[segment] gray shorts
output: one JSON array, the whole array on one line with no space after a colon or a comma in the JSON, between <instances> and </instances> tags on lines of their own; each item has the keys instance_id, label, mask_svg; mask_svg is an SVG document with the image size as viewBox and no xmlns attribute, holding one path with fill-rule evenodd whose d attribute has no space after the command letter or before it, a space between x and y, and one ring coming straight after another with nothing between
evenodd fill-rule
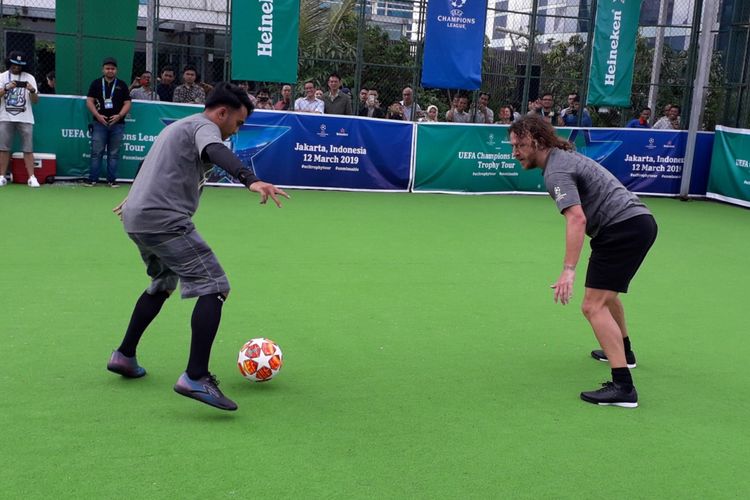
<instances>
[{"instance_id":1,"label":"gray shorts","mask_svg":"<svg viewBox=\"0 0 750 500\"><path fill-rule=\"evenodd\" d=\"M230 287L226 275L213 252L197 231L193 230L185 234L163 234L129 233L129 237L136 243L147 268L147 274L153 279L147 291L151 295L161 291L173 291L180 281L182 298L197 297L214 293L228 294Z\"/></svg>"},{"instance_id":2,"label":"gray shorts","mask_svg":"<svg viewBox=\"0 0 750 500\"><path fill-rule=\"evenodd\" d=\"M33 124L29 123L25 123L4 121L0 121L0 151L10 151L12 146L14 136L16 132L20 135L21 143L21 151L25 153L33 153Z\"/></svg>"}]
</instances>

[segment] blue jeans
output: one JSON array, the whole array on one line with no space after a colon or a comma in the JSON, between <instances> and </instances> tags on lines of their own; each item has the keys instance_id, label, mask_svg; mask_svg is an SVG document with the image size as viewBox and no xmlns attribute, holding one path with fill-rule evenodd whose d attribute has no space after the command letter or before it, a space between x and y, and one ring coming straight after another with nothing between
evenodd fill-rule
<instances>
[{"instance_id":1,"label":"blue jeans","mask_svg":"<svg viewBox=\"0 0 750 500\"><path fill-rule=\"evenodd\" d=\"M89 181L94 182L98 181L101 167L101 162L106 147L107 153L107 178L108 182L115 182L117 175L117 167L120 154L120 147L124 132L124 123L115 124L108 127L98 122L94 122L92 126L91 149L91 160L89 177Z\"/></svg>"}]
</instances>

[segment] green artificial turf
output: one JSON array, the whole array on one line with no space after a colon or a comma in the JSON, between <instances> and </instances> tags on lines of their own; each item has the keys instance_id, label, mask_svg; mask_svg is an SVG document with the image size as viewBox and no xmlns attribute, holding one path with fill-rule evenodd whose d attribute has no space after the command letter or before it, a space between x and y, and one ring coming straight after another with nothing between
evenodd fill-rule
<instances>
[{"instance_id":1,"label":"green artificial turf","mask_svg":"<svg viewBox=\"0 0 750 500\"><path fill-rule=\"evenodd\" d=\"M657 242L623 300L639 365L633 373L642 406L635 410L587 405L577 395L609 378L608 366L588 357L596 342L580 310L585 264L580 266L573 305L554 305L549 285L559 276L564 248L564 220L544 196L462 196L295 191L282 209L259 205L257 196L238 189L206 189L195 223L218 255L232 284L210 365L240 411L224 413L173 393L172 386L186 365L192 302L171 298L142 340L138 356L149 375L128 381L104 370L109 354L120 342L134 303L148 283L139 255L110 210L128 190L48 185L38 190L13 185L0 189L1 293L0 498L303 498L735 498L750 492L748 293L749 210L710 202L647 198L661 228ZM259 335L276 340L284 350L285 364L277 378L266 384L246 383L235 366L237 352L245 341Z\"/></svg>"}]
</instances>

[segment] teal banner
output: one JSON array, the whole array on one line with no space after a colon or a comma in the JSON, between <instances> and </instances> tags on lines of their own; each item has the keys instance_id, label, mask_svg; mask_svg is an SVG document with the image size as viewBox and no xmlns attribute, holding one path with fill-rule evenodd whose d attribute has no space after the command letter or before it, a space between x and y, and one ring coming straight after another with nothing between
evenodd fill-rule
<instances>
[{"instance_id":1,"label":"teal banner","mask_svg":"<svg viewBox=\"0 0 750 500\"><path fill-rule=\"evenodd\" d=\"M418 192L512 193L517 192L544 192L542 171L538 169L524 171L518 162L512 157L512 150L507 135L507 126L491 125L431 124L419 124L417 128L417 143L413 191Z\"/></svg>"},{"instance_id":2,"label":"teal banner","mask_svg":"<svg viewBox=\"0 0 750 500\"><path fill-rule=\"evenodd\" d=\"M270 82L289 83L297 81L299 25L299 0L253 0L249 1L233 1L231 16L232 42L232 79Z\"/></svg>"},{"instance_id":3,"label":"teal banner","mask_svg":"<svg viewBox=\"0 0 750 500\"><path fill-rule=\"evenodd\" d=\"M56 33L55 42L56 90L58 94L86 95L90 82L102 75L102 60L106 57L114 57L118 62L118 77L129 84L132 80L133 57L137 36L138 0L119 0L115 2L106 2L99 0L56 0Z\"/></svg>"},{"instance_id":4,"label":"teal banner","mask_svg":"<svg viewBox=\"0 0 750 500\"><path fill-rule=\"evenodd\" d=\"M631 93L638 26L642 0L614 0L599 3L596 15L587 101L587 105L630 107L631 103Z\"/></svg>"},{"instance_id":5,"label":"teal banner","mask_svg":"<svg viewBox=\"0 0 750 500\"><path fill-rule=\"evenodd\" d=\"M38 122L34 129L34 152L39 153L48 153L57 155L57 177L85 177L88 173L90 162L90 139L89 126L92 117L85 105L85 98L65 96L49 96L43 95L33 110ZM163 104L147 101L135 101L126 120L125 133L121 147L121 157L118 167L118 179L133 179L138 167L158 135L167 123L203 110L203 105Z\"/></svg>"},{"instance_id":6,"label":"teal banner","mask_svg":"<svg viewBox=\"0 0 750 500\"><path fill-rule=\"evenodd\" d=\"M744 206L750 208L750 130L731 128L717 125L711 163L707 193L707 197Z\"/></svg>"}]
</instances>

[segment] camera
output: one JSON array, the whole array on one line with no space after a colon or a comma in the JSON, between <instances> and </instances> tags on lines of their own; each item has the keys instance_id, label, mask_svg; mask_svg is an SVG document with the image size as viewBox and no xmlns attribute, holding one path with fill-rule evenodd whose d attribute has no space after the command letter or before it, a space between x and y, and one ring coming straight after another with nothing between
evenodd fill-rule
<instances>
[{"instance_id":1,"label":"camera","mask_svg":"<svg viewBox=\"0 0 750 500\"><path fill-rule=\"evenodd\" d=\"M27 82L25 81L15 81L16 87L20 87L23 88L27 87Z\"/></svg>"}]
</instances>

